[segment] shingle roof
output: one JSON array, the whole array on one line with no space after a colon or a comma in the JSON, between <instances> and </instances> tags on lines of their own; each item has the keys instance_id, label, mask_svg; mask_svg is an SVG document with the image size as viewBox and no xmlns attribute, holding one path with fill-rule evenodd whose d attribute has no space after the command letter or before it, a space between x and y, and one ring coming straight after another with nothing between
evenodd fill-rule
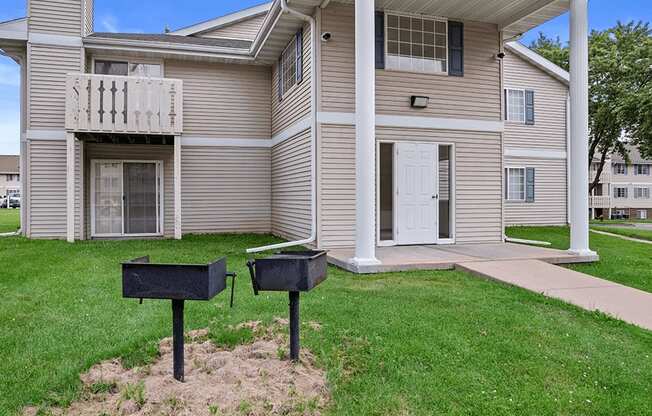
<instances>
[{"instance_id":1,"label":"shingle roof","mask_svg":"<svg viewBox=\"0 0 652 416\"><path fill-rule=\"evenodd\" d=\"M15 155L0 155L0 173L19 173L19 156Z\"/></svg>"},{"instance_id":2,"label":"shingle roof","mask_svg":"<svg viewBox=\"0 0 652 416\"><path fill-rule=\"evenodd\" d=\"M165 34L148 34L96 32L88 36L91 38L112 39L151 42L164 43L184 44L189 45L214 46L223 48L242 49L250 50L251 41L219 38L204 38L189 36L184 36Z\"/></svg>"},{"instance_id":3,"label":"shingle roof","mask_svg":"<svg viewBox=\"0 0 652 416\"><path fill-rule=\"evenodd\" d=\"M652 160L647 159L643 159L641 155L638 147L633 145L626 145L629 152L629 157L632 164L642 163L647 164L652 164ZM612 162L617 163L624 163L624 159L618 154L614 154L612 157Z\"/></svg>"}]
</instances>

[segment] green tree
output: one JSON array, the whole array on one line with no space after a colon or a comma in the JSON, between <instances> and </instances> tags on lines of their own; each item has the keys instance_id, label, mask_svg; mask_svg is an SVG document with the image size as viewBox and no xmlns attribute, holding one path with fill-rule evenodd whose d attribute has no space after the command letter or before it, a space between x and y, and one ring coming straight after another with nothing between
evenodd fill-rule
<instances>
[{"instance_id":1,"label":"green tree","mask_svg":"<svg viewBox=\"0 0 652 416\"><path fill-rule=\"evenodd\" d=\"M596 187L609 154L620 154L626 161L630 158L625 144L625 140L639 147L643 157L652 158L652 38L649 23L633 22L624 24L619 21L615 27L602 31L592 31L589 38L589 94L590 128L589 161L599 160L599 167L590 185L590 191ZM569 48L558 39L551 39L540 33L538 39L529 46L546 58L565 69L569 68Z\"/></svg>"}]
</instances>

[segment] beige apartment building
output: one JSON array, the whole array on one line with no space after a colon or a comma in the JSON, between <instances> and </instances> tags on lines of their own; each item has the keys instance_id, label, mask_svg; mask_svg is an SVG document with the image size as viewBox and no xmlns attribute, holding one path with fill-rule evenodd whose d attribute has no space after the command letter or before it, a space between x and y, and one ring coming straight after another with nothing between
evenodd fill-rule
<instances>
[{"instance_id":1,"label":"beige apartment building","mask_svg":"<svg viewBox=\"0 0 652 416\"><path fill-rule=\"evenodd\" d=\"M0 50L21 64L23 83L21 169L24 185L23 233L30 238L92 239L97 238L158 237L181 238L183 234L235 232L269 233L324 249L355 248L358 263L373 262L375 247L423 244L477 244L502 242L507 224L565 224L575 214L573 246L577 253L589 253L586 199L569 205L569 182L580 189L586 188L588 169L578 169L586 152L584 61L579 57L575 90L570 75L516 42L523 33L571 9L579 33L586 33L586 0L570 0L474 2L474 7L457 0L381 1L278 0L164 34L100 33L93 31L93 0L28 0L28 17L0 24ZM581 36L572 41L578 54L586 47ZM580 148L573 164L570 147ZM569 95L579 103L570 109Z\"/></svg>"}]
</instances>

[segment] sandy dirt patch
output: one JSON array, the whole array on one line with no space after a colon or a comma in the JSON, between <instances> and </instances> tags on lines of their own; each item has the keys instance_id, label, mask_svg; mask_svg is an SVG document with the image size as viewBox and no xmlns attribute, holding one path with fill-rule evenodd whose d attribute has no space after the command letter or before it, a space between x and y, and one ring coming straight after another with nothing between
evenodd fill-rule
<instances>
[{"instance_id":1,"label":"sandy dirt patch","mask_svg":"<svg viewBox=\"0 0 652 416\"><path fill-rule=\"evenodd\" d=\"M101 416L192 415L220 416L235 415L320 415L329 399L329 395L324 372L316 367L314 358L306 349L302 349L300 362L296 364L287 360L287 349L286 338L273 328L265 328L261 322L247 322L238 327L252 329L257 338L250 344L238 346L231 350L219 348L207 338L208 332L204 330L189 333L185 348L185 383L178 382L172 378L172 342L170 337L160 341L160 357L149 366L125 370L119 359L100 363L81 376L84 387L83 398L66 409L47 409L53 415L82 416ZM37 408L26 408L23 414L29 416L37 414ZM287 323L279 319L271 326L277 328Z\"/></svg>"}]
</instances>

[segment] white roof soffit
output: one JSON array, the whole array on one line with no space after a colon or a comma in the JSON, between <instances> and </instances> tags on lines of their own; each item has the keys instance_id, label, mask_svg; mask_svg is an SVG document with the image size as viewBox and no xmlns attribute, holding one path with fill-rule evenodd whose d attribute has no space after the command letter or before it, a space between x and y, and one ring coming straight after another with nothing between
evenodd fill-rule
<instances>
[{"instance_id":1,"label":"white roof soffit","mask_svg":"<svg viewBox=\"0 0 652 416\"><path fill-rule=\"evenodd\" d=\"M281 53L297 30L307 23L294 15L287 13L282 13L279 0L275 0L270 9L252 46L252 53L258 62L269 64L276 62ZM313 15L315 8L319 6L323 0L287 0L288 7L307 15Z\"/></svg>"},{"instance_id":2,"label":"white roof soffit","mask_svg":"<svg viewBox=\"0 0 652 416\"><path fill-rule=\"evenodd\" d=\"M504 31L507 39L518 36L565 12L569 9L569 0L434 0L376 0L376 7L380 9L410 13L444 17L447 18L496 24L500 30ZM356 0L332 0L338 2L353 5Z\"/></svg>"},{"instance_id":3,"label":"white roof soffit","mask_svg":"<svg viewBox=\"0 0 652 416\"><path fill-rule=\"evenodd\" d=\"M28 27L27 18L21 18L4 22L0 22L0 40L27 41L28 39Z\"/></svg>"},{"instance_id":4,"label":"white roof soffit","mask_svg":"<svg viewBox=\"0 0 652 416\"><path fill-rule=\"evenodd\" d=\"M527 47L518 42L510 42L506 44L507 49L513 52L526 61L539 68L558 80L567 85L569 85L570 79L569 73L563 69Z\"/></svg>"},{"instance_id":5,"label":"white roof soffit","mask_svg":"<svg viewBox=\"0 0 652 416\"><path fill-rule=\"evenodd\" d=\"M267 13L273 3L269 2L263 4L242 10L223 16L200 23L184 28L171 32L172 35L188 36L221 28Z\"/></svg>"}]
</instances>

